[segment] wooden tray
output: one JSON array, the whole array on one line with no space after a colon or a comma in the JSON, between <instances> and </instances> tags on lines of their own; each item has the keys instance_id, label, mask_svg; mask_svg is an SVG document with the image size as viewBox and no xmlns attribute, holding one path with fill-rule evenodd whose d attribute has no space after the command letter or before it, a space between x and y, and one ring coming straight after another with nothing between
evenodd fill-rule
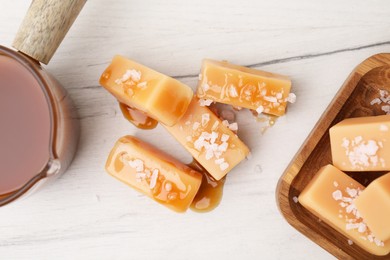
<instances>
[{"instance_id":1,"label":"wooden tray","mask_svg":"<svg viewBox=\"0 0 390 260\"><path fill-rule=\"evenodd\" d=\"M353 70L312 131L279 180L276 193L277 201L281 213L292 226L339 259L390 259L390 255L379 257L368 253L356 245L349 245L347 238L323 222L319 222L317 218L299 204L294 201L319 169L323 166L331 162L330 142L328 130L332 126L345 118L353 117L379 115L386 114L382 110L380 105L371 105L370 101L379 96L379 90L387 90L390 94L390 53L388 54L377 54L365 60ZM377 172L368 174L348 173L365 186L374 179L384 174L384 172Z\"/></svg>"}]
</instances>

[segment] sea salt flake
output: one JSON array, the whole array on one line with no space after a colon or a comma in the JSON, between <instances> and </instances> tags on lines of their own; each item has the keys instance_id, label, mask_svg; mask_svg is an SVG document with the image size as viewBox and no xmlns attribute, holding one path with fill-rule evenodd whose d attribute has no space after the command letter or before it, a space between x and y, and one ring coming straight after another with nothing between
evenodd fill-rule
<instances>
[{"instance_id":1,"label":"sea salt flake","mask_svg":"<svg viewBox=\"0 0 390 260\"><path fill-rule=\"evenodd\" d=\"M256 110L257 113L260 114L264 111L264 107L263 106L259 106Z\"/></svg>"},{"instance_id":2,"label":"sea salt flake","mask_svg":"<svg viewBox=\"0 0 390 260\"><path fill-rule=\"evenodd\" d=\"M209 159L213 158L214 154L212 149L208 149L207 151L206 149L206 155L205 156L206 160L211 160Z\"/></svg>"},{"instance_id":3,"label":"sea salt flake","mask_svg":"<svg viewBox=\"0 0 390 260\"><path fill-rule=\"evenodd\" d=\"M385 90L381 90L379 91L380 95L380 101L384 103L389 103L390 99L389 93Z\"/></svg>"},{"instance_id":4,"label":"sea salt flake","mask_svg":"<svg viewBox=\"0 0 390 260\"><path fill-rule=\"evenodd\" d=\"M291 199L293 199L294 203L298 203L298 201L299 201L297 196L295 196Z\"/></svg>"},{"instance_id":5,"label":"sea salt flake","mask_svg":"<svg viewBox=\"0 0 390 260\"><path fill-rule=\"evenodd\" d=\"M384 242L376 238L374 238L374 241L376 245L380 247L384 247Z\"/></svg>"},{"instance_id":6,"label":"sea salt flake","mask_svg":"<svg viewBox=\"0 0 390 260\"><path fill-rule=\"evenodd\" d=\"M121 78L116 80L115 82L116 84L120 84L124 82L125 82L130 79L135 82L139 82L139 81L141 78L141 72L133 69L131 70L126 70L126 71L122 76Z\"/></svg>"},{"instance_id":7,"label":"sea salt flake","mask_svg":"<svg viewBox=\"0 0 390 260\"><path fill-rule=\"evenodd\" d=\"M367 227L365 223L361 222L360 224L359 222L358 231L360 233L364 233L367 229Z\"/></svg>"},{"instance_id":8,"label":"sea salt flake","mask_svg":"<svg viewBox=\"0 0 390 260\"><path fill-rule=\"evenodd\" d=\"M209 84L206 82L202 84L202 88L204 91L208 91L210 88Z\"/></svg>"},{"instance_id":9,"label":"sea salt flake","mask_svg":"<svg viewBox=\"0 0 390 260\"><path fill-rule=\"evenodd\" d=\"M360 143L363 139L362 136L358 136L354 138L354 141L356 145Z\"/></svg>"},{"instance_id":10,"label":"sea salt flake","mask_svg":"<svg viewBox=\"0 0 390 260\"><path fill-rule=\"evenodd\" d=\"M343 198L342 193L340 190L337 190L333 192L332 195L333 199L337 201L342 199Z\"/></svg>"},{"instance_id":11,"label":"sea salt flake","mask_svg":"<svg viewBox=\"0 0 390 260\"><path fill-rule=\"evenodd\" d=\"M220 164L220 168L223 172L224 171L228 168L229 168L229 164L227 162L223 162L225 163Z\"/></svg>"},{"instance_id":12,"label":"sea salt flake","mask_svg":"<svg viewBox=\"0 0 390 260\"><path fill-rule=\"evenodd\" d=\"M229 127L229 122L227 120L223 120L222 123L224 126Z\"/></svg>"},{"instance_id":13,"label":"sea salt flake","mask_svg":"<svg viewBox=\"0 0 390 260\"><path fill-rule=\"evenodd\" d=\"M209 99L199 99L199 105L202 106L210 106L213 102L213 100Z\"/></svg>"},{"instance_id":14,"label":"sea salt flake","mask_svg":"<svg viewBox=\"0 0 390 260\"><path fill-rule=\"evenodd\" d=\"M218 151L214 151L214 155L216 158L220 158L222 156L222 152Z\"/></svg>"},{"instance_id":15,"label":"sea salt flake","mask_svg":"<svg viewBox=\"0 0 390 260\"><path fill-rule=\"evenodd\" d=\"M202 126L205 126L210 120L210 114L206 113L202 114L202 120L201 118L202 124Z\"/></svg>"},{"instance_id":16,"label":"sea salt flake","mask_svg":"<svg viewBox=\"0 0 390 260\"><path fill-rule=\"evenodd\" d=\"M140 81L141 77L141 72L133 69L134 70L127 70L126 73L130 76L133 81L138 82Z\"/></svg>"},{"instance_id":17,"label":"sea salt flake","mask_svg":"<svg viewBox=\"0 0 390 260\"><path fill-rule=\"evenodd\" d=\"M262 98L266 101L271 102L269 103L274 103L278 102L276 97L269 96L265 96Z\"/></svg>"},{"instance_id":18,"label":"sea salt flake","mask_svg":"<svg viewBox=\"0 0 390 260\"><path fill-rule=\"evenodd\" d=\"M370 105L379 104L383 103L382 102L379 98L377 98L373 99L370 103Z\"/></svg>"},{"instance_id":19,"label":"sea salt flake","mask_svg":"<svg viewBox=\"0 0 390 260\"><path fill-rule=\"evenodd\" d=\"M353 245L353 241L352 240L348 240L348 244L351 245Z\"/></svg>"},{"instance_id":20,"label":"sea salt flake","mask_svg":"<svg viewBox=\"0 0 390 260\"><path fill-rule=\"evenodd\" d=\"M204 139L203 137L199 137L194 143L194 148L199 151L201 151L201 150L204 145Z\"/></svg>"},{"instance_id":21,"label":"sea salt flake","mask_svg":"<svg viewBox=\"0 0 390 260\"><path fill-rule=\"evenodd\" d=\"M229 96L232 97L238 97L238 93L236 87L234 85L230 85L229 88Z\"/></svg>"},{"instance_id":22,"label":"sea salt flake","mask_svg":"<svg viewBox=\"0 0 390 260\"><path fill-rule=\"evenodd\" d=\"M219 135L218 133L213 131L212 133L211 131L210 139L210 143L213 144L214 144Z\"/></svg>"},{"instance_id":23,"label":"sea salt flake","mask_svg":"<svg viewBox=\"0 0 390 260\"><path fill-rule=\"evenodd\" d=\"M219 124L219 121L215 121L211 129L213 131L215 131L217 128Z\"/></svg>"},{"instance_id":24,"label":"sea salt flake","mask_svg":"<svg viewBox=\"0 0 390 260\"><path fill-rule=\"evenodd\" d=\"M375 155L379 148L376 142L377 141L371 140L370 139L367 143L366 148L366 152L367 154L373 156L371 155Z\"/></svg>"},{"instance_id":25,"label":"sea salt flake","mask_svg":"<svg viewBox=\"0 0 390 260\"><path fill-rule=\"evenodd\" d=\"M345 202L350 203L348 202L352 202L352 198L344 197L342 197L342 201Z\"/></svg>"},{"instance_id":26,"label":"sea salt flake","mask_svg":"<svg viewBox=\"0 0 390 260\"><path fill-rule=\"evenodd\" d=\"M159 171L158 169L154 169L152 174L150 180L149 188L152 189L156 186L158 177Z\"/></svg>"},{"instance_id":27,"label":"sea salt flake","mask_svg":"<svg viewBox=\"0 0 390 260\"><path fill-rule=\"evenodd\" d=\"M225 134L222 134L221 139L222 142L225 142L229 140L230 136Z\"/></svg>"},{"instance_id":28,"label":"sea salt flake","mask_svg":"<svg viewBox=\"0 0 390 260\"><path fill-rule=\"evenodd\" d=\"M343 138L343 140L342 147L346 149L348 149L350 142L347 138Z\"/></svg>"},{"instance_id":29,"label":"sea salt flake","mask_svg":"<svg viewBox=\"0 0 390 260\"><path fill-rule=\"evenodd\" d=\"M141 88L145 88L147 86L147 82L145 81L140 83L139 84L138 82L137 87Z\"/></svg>"},{"instance_id":30,"label":"sea salt flake","mask_svg":"<svg viewBox=\"0 0 390 260\"><path fill-rule=\"evenodd\" d=\"M192 127L193 130L197 130L200 126L200 123L198 122L194 122L193 126Z\"/></svg>"},{"instance_id":31,"label":"sea salt flake","mask_svg":"<svg viewBox=\"0 0 390 260\"><path fill-rule=\"evenodd\" d=\"M346 212L349 213L353 212L356 208L355 207L353 204L351 204L346 207Z\"/></svg>"},{"instance_id":32,"label":"sea salt flake","mask_svg":"<svg viewBox=\"0 0 390 260\"><path fill-rule=\"evenodd\" d=\"M210 146L210 148L213 152L218 151L218 149L219 145L216 143L212 143Z\"/></svg>"},{"instance_id":33,"label":"sea salt flake","mask_svg":"<svg viewBox=\"0 0 390 260\"><path fill-rule=\"evenodd\" d=\"M233 123L229 125L229 129L233 131L237 131L238 129L238 125L235 121L235 123Z\"/></svg>"},{"instance_id":34,"label":"sea salt flake","mask_svg":"<svg viewBox=\"0 0 390 260\"><path fill-rule=\"evenodd\" d=\"M135 176L136 176L136 179L139 179L141 181L146 179L146 174L145 173L137 172Z\"/></svg>"},{"instance_id":35,"label":"sea salt flake","mask_svg":"<svg viewBox=\"0 0 390 260\"><path fill-rule=\"evenodd\" d=\"M358 192L357 191L356 189L352 189L348 187L347 186L346 191L350 197L354 198L356 197Z\"/></svg>"},{"instance_id":36,"label":"sea salt flake","mask_svg":"<svg viewBox=\"0 0 390 260\"><path fill-rule=\"evenodd\" d=\"M390 106L389 105L385 105L381 107L382 111L383 111L387 114L390 114Z\"/></svg>"},{"instance_id":37,"label":"sea salt flake","mask_svg":"<svg viewBox=\"0 0 390 260\"><path fill-rule=\"evenodd\" d=\"M226 152L228 147L228 143L225 142L223 143L222 144L218 146L218 151L225 152Z\"/></svg>"},{"instance_id":38,"label":"sea salt flake","mask_svg":"<svg viewBox=\"0 0 390 260\"><path fill-rule=\"evenodd\" d=\"M380 143L373 140L364 141L361 136L356 136L351 143L348 139L344 138L343 141L342 147L345 148L345 152L352 166L352 167L360 169L365 166L367 167L371 164L376 165L381 158L377 157L376 153L379 149Z\"/></svg>"},{"instance_id":39,"label":"sea salt flake","mask_svg":"<svg viewBox=\"0 0 390 260\"><path fill-rule=\"evenodd\" d=\"M371 156L369 159L371 164L375 166L378 164L378 156Z\"/></svg>"},{"instance_id":40,"label":"sea salt flake","mask_svg":"<svg viewBox=\"0 0 390 260\"><path fill-rule=\"evenodd\" d=\"M295 103L296 101L296 95L293 93L289 93L288 97L287 98L287 102L291 103Z\"/></svg>"},{"instance_id":41,"label":"sea salt flake","mask_svg":"<svg viewBox=\"0 0 390 260\"><path fill-rule=\"evenodd\" d=\"M211 136L211 133L206 132L202 132L201 135L202 138L203 136L204 140L210 140Z\"/></svg>"},{"instance_id":42,"label":"sea salt flake","mask_svg":"<svg viewBox=\"0 0 390 260\"><path fill-rule=\"evenodd\" d=\"M167 182L164 186L165 190L169 192L172 190L172 184L169 182Z\"/></svg>"},{"instance_id":43,"label":"sea salt flake","mask_svg":"<svg viewBox=\"0 0 390 260\"><path fill-rule=\"evenodd\" d=\"M355 223L347 223L346 226L346 230L350 230L357 229L359 226L359 224Z\"/></svg>"},{"instance_id":44,"label":"sea salt flake","mask_svg":"<svg viewBox=\"0 0 390 260\"><path fill-rule=\"evenodd\" d=\"M136 169L137 172L143 172L144 170L144 165L143 161L139 159L134 159L136 160L131 160L128 162L131 168L132 168Z\"/></svg>"},{"instance_id":45,"label":"sea salt flake","mask_svg":"<svg viewBox=\"0 0 390 260\"><path fill-rule=\"evenodd\" d=\"M383 97L384 97L389 94L388 91L384 90L379 90L380 96Z\"/></svg>"}]
</instances>

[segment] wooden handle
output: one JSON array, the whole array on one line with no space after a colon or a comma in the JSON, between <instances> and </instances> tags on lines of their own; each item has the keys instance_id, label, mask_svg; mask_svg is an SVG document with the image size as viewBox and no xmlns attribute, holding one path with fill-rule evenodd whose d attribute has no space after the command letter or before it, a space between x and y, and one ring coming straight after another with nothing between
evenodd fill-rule
<instances>
[{"instance_id":1,"label":"wooden handle","mask_svg":"<svg viewBox=\"0 0 390 260\"><path fill-rule=\"evenodd\" d=\"M45 64L49 62L58 47L87 0L33 0L33 1L18 31L13 43L13 47L33 58Z\"/></svg>"}]
</instances>

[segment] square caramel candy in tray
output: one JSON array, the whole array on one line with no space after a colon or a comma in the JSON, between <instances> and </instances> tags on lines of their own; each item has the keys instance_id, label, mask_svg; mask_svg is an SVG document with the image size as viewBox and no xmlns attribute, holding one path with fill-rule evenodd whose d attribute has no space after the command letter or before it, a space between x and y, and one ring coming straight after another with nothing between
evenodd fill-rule
<instances>
[{"instance_id":1,"label":"square caramel candy in tray","mask_svg":"<svg viewBox=\"0 0 390 260\"><path fill-rule=\"evenodd\" d=\"M206 211L212 209L219 203L226 174L230 172L250 154L249 148L239 138L236 133L238 126L235 122L229 122L213 112L208 106L214 102L250 109L256 112L279 116L285 114L287 102L295 102L295 95L290 93L291 82L287 77L217 61L204 60L201 72L197 93L193 93L192 89L177 80L121 56L115 56L100 78L100 84L112 94L121 104L122 111L131 122L139 126L135 118L140 118L148 123L147 117L160 123L194 158L194 164L185 165L154 147L132 136L126 136L119 139L112 150L107 161L106 170L111 175L163 205L178 212L184 212L190 207L197 211ZM230 93L224 97L222 93ZM207 84L210 88L206 89Z\"/></svg>"}]
</instances>

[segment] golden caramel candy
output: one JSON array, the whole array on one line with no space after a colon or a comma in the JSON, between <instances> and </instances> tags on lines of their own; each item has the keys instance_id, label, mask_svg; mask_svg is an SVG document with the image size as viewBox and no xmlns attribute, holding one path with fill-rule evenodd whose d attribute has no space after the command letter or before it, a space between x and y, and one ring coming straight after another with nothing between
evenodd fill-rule
<instances>
[{"instance_id":1,"label":"golden caramel candy","mask_svg":"<svg viewBox=\"0 0 390 260\"><path fill-rule=\"evenodd\" d=\"M390 173L387 174L373 181L361 194L355 201L356 208L360 213L365 222L375 235L375 236L384 241L390 241Z\"/></svg>"},{"instance_id":2,"label":"golden caramel candy","mask_svg":"<svg viewBox=\"0 0 390 260\"><path fill-rule=\"evenodd\" d=\"M202 175L198 172L181 163L175 159L144 142L132 136L124 136L118 140L110 153L106 163L106 169L109 174L133 188L146 195L161 204L177 212L184 212L188 209L192 202L201 185Z\"/></svg>"},{"instance_id":3,"label":"golden caramel candy","mask_svg":"<svg viewBox=\"0 0 390 260\"><path fill-rule=\"evenodd\" d=\"M102 74L99 82L105 88L121 102L132 108L134 108L146 113L150 117L166 125L171 126L175 124L184 114L193 96L193 92L191 88L174 79L121 56L118 55L113 58L112 62Z\"/></svg>"},{"instance_id":4,"label":"golden caramel candy","mask_svg":"<svg viewBox=\"0 0 390 260\"><path fill-rule=\"evenodd\" d=\"M381 116L350 118L342 121L330 128L330 136L333 165L339 169L345 171L381 171L390 170L390 115L385 115Z\"/></svg>"},{"instance_id":5,"label":"golden caramel candy","mask_svg":"<svg viewBox=\"0 0 390 260\"><path fill-rule=\"evenodd\" d=\"M330 164L321 168L319 171L302 192L299 197L299 201L302 205L316 216L339 232L344 235L350 240L371 254L380 255L387 255L390 251L390 241L384 242L376 238L368 227L363 221L353 202L365 188L362 185Z\"/></svg>"},{"instance_id":6,"label":"golden caramel candy","mask_svg":"<svg viewBox=\"0 0 390 260\"><path fill-rule=\"evenodd\" d=\"M249 150L245 144L225 125L221 121L217 116L206 107L199 105L199 100L195 97L189 106L186 113L177 124L171 127L164 126L191 154L217 181L223 177L234 167L249 155Z\"/></svg>"},{"instance_id":7,"label":"golden caramel candy","mask_svg":"<svg viewBox=\"0 0 390 260\"><path fill-rule=\"evenodd\" d=\"M286 106L287 101L295 102L295 95L290 92L291 86L291 82L288 77L263 71L248 68L231 64L227 62L221 62L207 59L203 61L197 91L197 96L207 102L213 101L228 104L237 107L241 107L251 109L261 113L261 112L278 116L285 114Z\"/></svg>"}]
</instances>

